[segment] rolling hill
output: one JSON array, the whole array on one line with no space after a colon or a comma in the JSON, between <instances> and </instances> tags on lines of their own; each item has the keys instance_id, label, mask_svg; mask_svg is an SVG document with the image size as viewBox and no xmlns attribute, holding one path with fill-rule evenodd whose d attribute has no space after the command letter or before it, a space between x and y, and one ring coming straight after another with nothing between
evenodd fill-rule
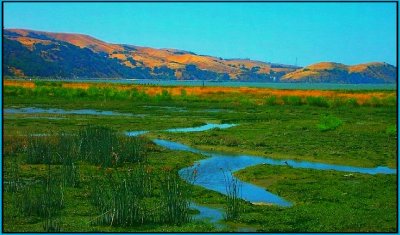
<instances>
[{"instance_id":1,"label":"rolling hill","mask_svg":"<svg viewBox=\"0 0 400 235\"><path fill-rule=\"evenodd\" d=\"M378 63L378 62L348 66L343 64L330 62L323 62L311 65L286 74L281 79L282 82L313 82L346 83L351 83L355 84L360 83L395 83L397 80L397 68L386 63Z\"/></svg>"},{"instance_id":2,"label":"rolling hill","mask_svg":"<svg viewBox=\"0 0 400 235\"><path fill-rule=\"evenodd\" d=\"M3 34L4 58L3 65L4 70L3 75L24 77L29 76L61 78L118 78L171 80L175 79L188 80L208 80L227 81L231 80L246 81L279 82L324 82L347 83L392 83L397 81L396 67L383 63L376 63L348 66L335 63L320 63L303 68L295 66L263 62L246 59L225 59L218 57L203 55L198 55L192 52L174 49L157 49L132 45L107 43L87 35L80 34L54 33L20 29L4 29Z\"/></svg>"}]
</instances>

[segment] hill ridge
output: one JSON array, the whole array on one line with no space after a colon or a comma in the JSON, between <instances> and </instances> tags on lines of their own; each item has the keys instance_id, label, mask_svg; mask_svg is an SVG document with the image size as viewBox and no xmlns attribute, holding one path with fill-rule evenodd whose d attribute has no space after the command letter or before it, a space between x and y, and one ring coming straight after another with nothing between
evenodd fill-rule
<instances>
[{"instance_id":1,"label":"hill ridge","mask_svg":"<svg viewBox=\"0 0 400 235\"><path fill-rule=\"evenodd\" d=\"M397 72L395 67L386 63L374 62L355 65L346 65L334 62L321 62L303 67L245 59L224 59L220 57L205 55L199 55L193 52L172 48L155 48L123 44L108 43L86 34L75 33L49 32L25 29L3 29L5 75L12 76L31 76L68 78L75 77L89 77L108 78L113 77L128 78L169 80L173 79L196 80L210 80L227 81L231 80L244 81L283 82L324 82L347 83L395 83L397 79Z\"/></svg>"}]
</instances>

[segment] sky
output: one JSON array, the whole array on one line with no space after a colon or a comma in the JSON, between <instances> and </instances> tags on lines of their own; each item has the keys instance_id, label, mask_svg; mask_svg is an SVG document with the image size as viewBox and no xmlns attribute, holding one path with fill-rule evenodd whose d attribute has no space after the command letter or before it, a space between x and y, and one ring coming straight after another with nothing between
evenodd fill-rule
<instances>
[{"instance_id":1,"label":"sky","mask_svg":"<svg viewBox=\"0 0 400 235\"><path fill-rule=\"evenodd\" d=\"M6 2L4 6L4 28L19 28L57 32L82 33L110 43L119 43L158 48L173 48L191 51L197 54L215 56L225 58L248 58L262 61L303 66L324 61L338 62L350 65L368 62L384 62L396 65L396 5L392 3L224 3L85 3L14 3Z\"/></svg>"}]
</instances>

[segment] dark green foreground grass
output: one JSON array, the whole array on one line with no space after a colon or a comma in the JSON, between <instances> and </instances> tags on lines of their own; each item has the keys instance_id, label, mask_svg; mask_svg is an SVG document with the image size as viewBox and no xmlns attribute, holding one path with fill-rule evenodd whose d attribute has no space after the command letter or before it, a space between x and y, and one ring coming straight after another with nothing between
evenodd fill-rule
<instances>
[{"instance_id":1,"label":"dark green foreground grass","mask_svg":"<svg viewBox=\"0 0 400 235\"><path fill-rule=\"evenodd\" d=\"M160 222L151 222L151 217L146 217L144 223L139 220L137 224L127 225L108 222L104 224L99 220L102 216L104 211L94 203L93 196L103 198L105 203L110 203L105 194L114 195L122 204L125 197L115 192L121 183L123 188L126 175L141 164L137 163L128 163L118 166L102 167L103 163L92 163L88 160L80 160L75 162L79 173L76 185L56 185L55 190L61 186L62 197L51 197L32 190L28 196L30 201L35 202L37 197L42 195L48 200L62 201L62 208L50 207L50 219L57 221L60 231L67 232L101 232L112 231L116 232L139 231L211 231L215 230L214 226L205 222L177 220L173 217L162 216ZM13 150L8 149L4 158L4 165L5 175L4 180L6 188L4 195L4 220L3 227L5 232L48 232L44 225L48 217L47 210L39 214L36 209L28 211L20 207L27 203L24 192L31 185L36 185L40 189L41 182L46 182L50 173L48 164L39 163L35 164L27 163L26 154L22 151L13 151L19 147L14 145ZM191 186L181 180L168 183L168 177L174 176L178 169L189 166L193 161L201 159L201 155L180 152L176 153L153 146L148 148L145 173L150 180L143 187L150 190L141 201L140 207L147 203L148 211L156 213L159 207L170 199L161 197L173 196L166 187L169 184L185 188ZM50 179L57 180L59 176L61 165L54 162L51 166L51 174ZM143 191L138 185L128 191L125 195L131 194L134 196ZM13 190L9 187L10 182L17 182L17 189ZM223 204L223 197L218 196ZM185 196L178 192L177 196ZM132 178L128 183L134 182ZM161 213L166 212L162 209ZM19 142L16 138L14 141ZM151 182L151 186L147 185ZM171 218L172 220L165 220Z\"/></svg>"}]
</instances>

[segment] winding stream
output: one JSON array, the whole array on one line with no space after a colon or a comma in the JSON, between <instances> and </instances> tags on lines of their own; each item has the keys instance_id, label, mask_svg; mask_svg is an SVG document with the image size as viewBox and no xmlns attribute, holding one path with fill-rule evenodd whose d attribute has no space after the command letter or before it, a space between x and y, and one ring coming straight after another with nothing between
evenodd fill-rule
<instances>
[{"instance_id":1,"label":"winding stream","mask_svg":"<svg viewBox=\"0 0 400 235\"><path fill-rule=\"evenodd\" d=\"M261 187L248 183L239 180L233 175L234 172L248 167L260 164L275 165L287 165L291 167L320 170L330 170L355 173L370 174L396 174L396 169L379 166L375 168L367 168L305 161L285 160L281 160L260 156L233 154L201 150L176 142L158 139L154 139L153 142L160 146L164 147L171 150L184 151L201 154L209 158L201 160L189 167L179 170L179 175L188 182L226 195L226 183L234 179L238 181L241 187L241 191L239 197L247 201L254 203L278 205L284 207L292 206L292 204L279 196L268 191ZM108 111L102 111L86 109L75 110L31 108L9 108L3 109L3 113L14 114L29 114L40 113L63 114L107 115L135 116L133 114ZM223 219L223 211L203 206L192 203L191 208L199 210L201 212L193 217L196 219L207 219L218 226L217 222ZM209 130L215 128L225 129L236 126L238 124L214 124L208 123L202 126L196 127L167 129L166 132L196 132ZM137 136L150 132L142 130L143 131L128 131L124 133L128 136ZM196 179L193 183L191 179L195 170L196 172Z\"/></svg>"},{"instance_id":2,"label":"winding stream","mask_svg":"<svg viewBox=\"0 0 400 235\"><path fill-rule=\"evenodd\" d=\"M176 142L158 139L154 139L154 143L171 150L187 151L204 155L210 157L199 161L192 166L179 170L181 177L188 181L196 169L197 177L193 183L211 190L226 194L226 182L230 182L234 177L232 173L250 166L261 164L276 165L288 165L295 168L301 168L321 170L331 170L356 173L371 174L395 174L397 170L386 167L367 168L330 164L305 161L281 160L257 156L230 154L205 151L193 148L189 146ZM238 180L242 188L240 197L245 200L253 203L274 204L281 206L289 206L292 204L276 195L269 192L263 188Z\"/></svg>"}]
</instances>

